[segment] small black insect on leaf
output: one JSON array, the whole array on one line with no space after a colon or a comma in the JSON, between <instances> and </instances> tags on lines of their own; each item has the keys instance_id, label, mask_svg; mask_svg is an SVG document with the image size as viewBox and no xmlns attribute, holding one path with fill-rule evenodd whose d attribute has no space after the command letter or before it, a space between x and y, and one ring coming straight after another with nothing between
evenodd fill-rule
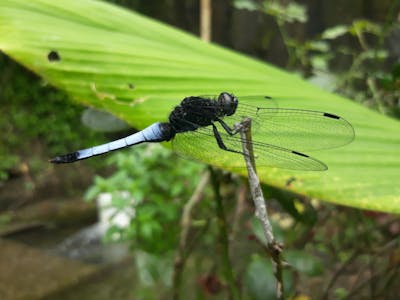
<instances>
[{"instance_id":1,"label":"small black insect on leaf","mask_svg":"<svg viewBox=\"0 0 400 300\"><path fill-rule=\"evenodd\" d=\"M133 83L128 83L129 90L130 89L134 89L135 87Z\"/></svg>"},{"instance_id":2,"label":"small black insect on leaf","mask_svg":"<svg viewBox=\"0 0 400 300\"><path fill-rule=\"evenodd\" d=\"M56 51L53 50L48 53L47 57L50 62L56 62L61 60L61 58L57 51Z\"/></svg>"}]
</instances>

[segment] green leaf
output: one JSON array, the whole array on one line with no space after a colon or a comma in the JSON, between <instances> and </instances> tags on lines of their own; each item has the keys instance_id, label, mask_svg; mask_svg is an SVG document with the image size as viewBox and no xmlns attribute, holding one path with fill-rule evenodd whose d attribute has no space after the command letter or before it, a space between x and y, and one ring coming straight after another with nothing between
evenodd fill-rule
<instances>
[{"instance_id":1,"label":"green leaf","mask_svg":"<svg viewBox=\"0 0 400 300\"><path fill-rule=\"evenodd\" d=\"M269 95L276 99L280 107L321 110L337 114L347 119L355 127L356 137L354 142L342 148L307 153L325 162L330 168L325 172L299 172L259 167L261 181L277 187L285 187L287 180L294 177L295 181L289 186L292 191L332 202L361 208L400 213L400 123L341 97L322 91L296 76L255 60L218 46L205 43L195 37L151 19L100 1L2 0L0 4L0 50L41 76L51 84L68 92L76 101L110 112L138 128L166 119L169 113L186 95L217 94L222 91L234 92L239 98L243 95ZM206 163L215 164L229 156L222 150L218 156L212 154L206 159ZM233 170L245 175L245 169ZM255 100L254 104L263 104Z\"/></svg>"},{"instance_id":2,"label":"green leaf","mask_svg":"<svg viewBox=\"0 0 400 300\"><path fill-rule=\"evenodd\" d=\"M264 299L276 299L276 280L273 274L273 268L270 261L264 258L254 254L251 261L248 265L245 272L244 280L245 294L249 296L249 299L255 300ZM283 281L285 284L285 299L290 299L289 295L293 285L291 276L288 270L283 270Z\"/></svg>"},{"instance_id":3,"label":"green leaf","mask_svg":"<svg viewBox=\"0 0 400 300\"><path fill-rule=\"evenodd\" d=\"M288 262L290 266L291 266L298 271L306 274L309 276L320 276L323 272L323 267L318 257L307 252L303 250L289 250L285 252L285 258Z\"/></svg>"},{"instance_id":4,"label":"green leaf","mask_svg":"<svg viewBox=\"0 0 400 300\"><path fill-rule=\"evenodd\" d=\"M251 0L234 0L233 3L234 7L238 9L246 9L252 11L253 11L258 9L258 5L254 2Z\"/></svg>"},{"instance_id":5,"label":"green leaf","mask_svg":"<svg viewBox=\"0 0 400 300\"><path fill-rule=\"evenodd\" d=\"M267 1L264 4L264 9L265 13L275 17L284 22L292 23L296 21L298 22L305 23L307 20L307 15L305 6L292 2L286 5L283 5L277 2Z\"/></svg>"},{"instance_id":6,"label":"green leaf","mask_svg":"<svg viewBox=\"0 0 400 300\"><path fill-rule=\"evenodd\" d=\"M322 39L335 39L347 33L349 29L348 30L348 26L344 25L336 25L338 26L331 27L325 30L322 34Z\"/></svg>"},{"instance_id":7,"label":"green leaf","mask_svg":"<svg viewBox=\"0 0 400 300\"><path fill-rule=\"evenodd\" d=\"M265 299L274 299L276 296L275 278L274 278L271 264L269 262L262 258L255 256L252 261L248 266L246 272L244 283L247 291L246 292L252 300Z\"/></svg>"},{"instance_id":8,"label":"green leaf","mask_svg":"<svg viewBox=\"0 0 400 300\"><path fill-rule=\"evenodd\" d=\"M376 35L380 35L382 32L382 28L380 25L370 21L363 19L359 20L355 20L352 24L349 29L349 32L353 34L354 35L356 35L362 32L366 32L371 33Z\"/></svg>"},{"instance_id":9,"label":"green leaf","mask_svg":"<svg viewBox=\"0 0 400 300\"><path fill-rule=\"evenodd\" d=\"M346 299L349 293L350 292L346 290L346 289L342 287L339 287L334 290L334 294L337 298L338 299Z\"/></svg>"},{"instance_id":10,"label":"green leaf","mask_svg":"<svg viewBox=\"0 0 400 300\"><path fill-rule=\"evenodd\" d=\"M307 45L307 47L311 50L322 52L326 52L330 51L330 47L328 43L324 41L310 41Z\"/></svg>"}]
</instances>

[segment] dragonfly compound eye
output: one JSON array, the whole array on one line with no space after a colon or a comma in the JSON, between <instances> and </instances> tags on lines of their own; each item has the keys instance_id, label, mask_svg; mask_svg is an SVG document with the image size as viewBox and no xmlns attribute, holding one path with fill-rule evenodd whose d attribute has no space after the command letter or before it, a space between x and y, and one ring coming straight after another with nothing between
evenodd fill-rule
<instances>
[{"instance_id":1,"label":"dragonfly compound eye","mask_svg":"<svg viewBox=\"0 0 400 300\"><path fill-rule=\"evenodd\" d=\"M238 99L232 94L226 93L228 92L224 92L220 94L218 98L218 101L221 105L225 114L225 115L229 116L235 113L238 103Z\"/></svg>"}]
</instances>

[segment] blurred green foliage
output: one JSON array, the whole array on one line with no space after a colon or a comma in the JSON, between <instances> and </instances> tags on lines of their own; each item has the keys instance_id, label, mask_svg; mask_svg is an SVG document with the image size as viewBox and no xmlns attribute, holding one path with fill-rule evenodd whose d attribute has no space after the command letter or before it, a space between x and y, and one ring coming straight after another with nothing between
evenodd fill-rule
<instances>
[{"instance_id":1,"label":"blurred green foliage","mask_svg":"<svg viewBox=\"0 0 400 300\"><path fill-rule=\"evenodd\" d=\"M150 144L135 147L127 151L121 151L111 155L107 160L108 164L114 166L116 171L110 176L104 178L99 176L95 178L94 185L90 187L86 194L86 199L93 200L102 193L110 193L112 197L111 206L120 211L134 210L134 215L128 228L113 225L106 236L106 240L127 240L133 243L136 249L140 249L152 254L160 254L176 248L180 230L180 219L182 207L190 198L200 178L200 172L204 169L204 165L179 158L168 149L157 144Z\"/></svg>"},{"instance_id":2,"label":"blurred green foliage","mask_svg":"<svg viewBox=\"0 0 400 300\"><path fill-rule=\"evenodd\" d=\"M400 65L399 61L387 64L388 53L385 41L392 32L400 27L400 23L392 20L397 6L394 1L388 13L387 22L380 24L364 19L355 19L349 24L339 24L326 29L318 35L309 39L305 39L291 36L288 25L295 22L303 24L308 23L307 9L305 5L299 4L294 1L289 1L284 4L274 0L264 0L261 5L252 0L235 0L235 7L254 11L257 10L274 18L279 30L288 54L287 68L300 72L305 77L309 77L315 83L366 105L373 107L384 113L400 116L399 102L400 92L400 80L398 72ZM345 57L351 64L344 69L337 69L336 64L338 57ZM352 42L348 43L349 39L344 40L348 42L343 43L343 37L349 38Z\"/></svg>"},{"instance_id":3,"label":"blurred green foliage","mask_svg":"<svg viewBox=\"0 0 400 300\"><path fill-rule=\"evenodd\" d=\"M83 143L97 143L102 140L102 134L89 130L81 124L81 114L84 108L78 104L71 103L66 94L49 86L34 74L28 72L4 55L0 53L0 98L1 102L0 111L0 181L7 179L11 170L16 169L18 164L24 161L37 162L36 158L44 153L50 158L51 156L81 147ZM43 164L47 163L47 159L40 158ZM37 166L40 171L42 166Z\"/></svg>"}]
</instances>

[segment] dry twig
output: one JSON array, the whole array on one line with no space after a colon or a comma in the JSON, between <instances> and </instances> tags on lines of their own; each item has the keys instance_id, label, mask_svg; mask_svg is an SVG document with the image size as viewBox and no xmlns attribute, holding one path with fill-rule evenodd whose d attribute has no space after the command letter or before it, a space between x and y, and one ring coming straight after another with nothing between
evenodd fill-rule
<instances>
[{"instance_id":1,"label":"dry twig","mask_svg":"<svg viewBox=\"0 0 400 300\"><path fill-rule=\"evenodd\" d=\"M276 287L277 297L279 299L283 299L284 284L283 283L282 274L283 264L281 255L282 251L282 246L275 239L273 233L271 224L268 217L267 210L259 179L256 173L254 153L252 148L251 127L251 118L245 118L241 123L237 124L237 129L239 130L242 142L242 146L247 169L251 194L255 205L255 215L260 221L262 225L266 239L269 252L272 259L274 274L277 281Z\"/></svg>"},{"instance_id":2,"label":"dry twig","mask_svg":"<svg viewBox=\"0 0 400 300\"><path fill-rule=\"evenodd\" d=\"M181 224L182 231L181 229L180 241L177 255L176 255L174 264L173 283L173 299L179 299L179 292L181 281L183 271L186 260L190 252L190 247L188 247L188 235L191 225L191 213L194 207L199 203L203 196L203 192L205 188L209 181L209 172L205 171L202 176L192 196L189 201L185 204L182 215Z\"/></svg>"}]
</instances>

